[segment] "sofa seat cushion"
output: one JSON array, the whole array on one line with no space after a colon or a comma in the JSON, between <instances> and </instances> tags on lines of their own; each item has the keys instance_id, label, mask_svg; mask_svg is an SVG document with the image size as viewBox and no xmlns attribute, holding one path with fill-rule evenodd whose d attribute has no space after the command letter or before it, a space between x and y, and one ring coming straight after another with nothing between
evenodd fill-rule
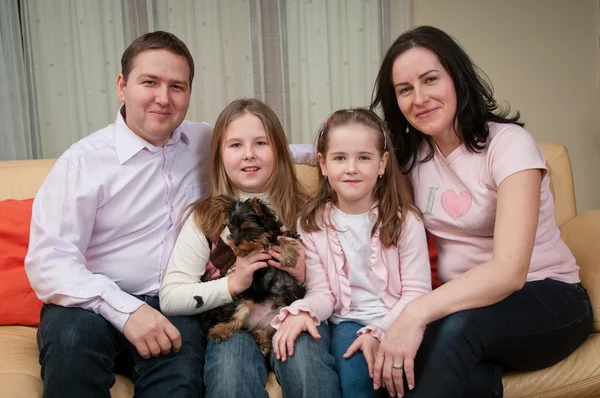
<instances>
[{"instance_id":1,"label":"sofa seat cushion","mask_svg":"<svg viewBox=\"0 0 600 398\"><path fill-rule=\"evenodd\" d=\"M42 398L43 383L40 376L40 367L38 359L38 350L36 338L37 328L21 326L0 326L0 397L23 398ZM116 375L116 383L110 390L112 398L133 398L133 384L129 378L121 375ZM266 389L270 398L281 398L282 391L273 372L269 372Z\"/></svg>"},{"instance_id":2,"label":"sofa seat cushion","mask_svg":"<svg viewBox=\"0 0 600 398\"><path fill-rule=\"evenodd\" d=\"M584 344L566 359L551 367L533 372L509 372L503 377L504 393L504 398L563 398L567 397L588 398L596 398L600 396L598 388L600 381L600 364L598 360L600 356L600 333L593 333Z\"/></svg>"},{"instance_id":3,"label":"sofa seat cushion","mask_svg":"<svg viewBox=\"0 0 600 398\"><path fill-rule=\"evenodd\" d=\"M40 367L38 359L38 349L36 339L37 328L22 326L0 326L0 397L31 398L38 398L42 396L43 383L40 376ZM129 379L117 374L115 384L110 390L112 398L131 398L133 394L133 384Z\"/></svg>"}]
</instances>

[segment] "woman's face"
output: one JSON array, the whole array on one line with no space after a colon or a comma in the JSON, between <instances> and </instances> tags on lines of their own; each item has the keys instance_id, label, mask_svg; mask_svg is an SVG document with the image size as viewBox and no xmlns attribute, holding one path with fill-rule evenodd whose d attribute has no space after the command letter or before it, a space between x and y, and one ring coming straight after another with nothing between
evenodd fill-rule
<instances>
[{"instance_id":1,"label":"woman's face","mask_svg":"<svg viewBox=\"0 0 600 398\"><path fill-rule=\"evenodd\" d=\"M456 92L452 78L439 61L438 57L431 51L421 47L416 47L408 50L398 56L394 62L392 72L392 79L399 108L405 117L412 126L427 135L437 138L449 137L455 134L453 125L457 106Z\"/></svg>"}]
</instances>

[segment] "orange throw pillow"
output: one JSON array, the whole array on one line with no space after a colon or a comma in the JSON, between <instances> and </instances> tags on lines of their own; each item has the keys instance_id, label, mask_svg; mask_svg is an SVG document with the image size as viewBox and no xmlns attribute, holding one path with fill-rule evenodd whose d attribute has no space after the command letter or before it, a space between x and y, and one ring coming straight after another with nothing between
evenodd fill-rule
<instances>
[{"instance_id":1,"label":"orange throw pillow","mask_svg":"<svg viewBox=\"0 0 600 398\"><path fill-rule=\"evenodd\" d=\"M0 325L17 325L38 326L40 317L40 311L43 303L36 296L30 285L24 269L24 261L28 248L32 205L33 199L24 200L8 200L0 201Z\"/></svg>"}]
</instances>

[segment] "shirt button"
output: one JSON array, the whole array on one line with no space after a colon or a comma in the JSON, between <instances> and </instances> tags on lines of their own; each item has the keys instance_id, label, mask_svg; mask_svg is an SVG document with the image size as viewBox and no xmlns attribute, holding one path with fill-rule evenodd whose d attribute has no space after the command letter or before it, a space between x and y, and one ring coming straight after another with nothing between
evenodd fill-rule
<instances>
[{"instance_id":1,"label":"shirt button","mask_svg":"<svg viewBox=\"0 0 600 398\"><path fill-rule=\"evenodd\" d=\"M123 308L125 306L121 303L119 303L118 306L119 308Z\"/></svg>"},{"instance_id":2,"label":"shirt button","mask_svg":"<svg viewBox=\"0 0 600 398\"><path fill-rule=\"evenodd\" d=\"M172 180L172 175L168 175L168 179L171 180Z\"/></svg>"},{"instance_id":3,"label":"shirt button","mask_svg":"<svg viewBox=\"0 0 600 398\"><path fill-rule=\"evenodd\" d=\"M174 206L170 206L170 212L174 212Z\"/></svg>"},{"instance_id":4,"label":"shirt button","mask_svg":"<svg viewBox=\"0 0 600 398\"><path fill-rule=\"evenodd\" d=\"M166 243L168 241L168 237L165 237L164 240Z\"/></svg>"},{"instance_id":5,"label":"shirt button","mask_svg":"<svg viewBox=\"0 0 600 398\"><path fill-rule=\"evenodd\" d=\"M85 294L84 290L80 290L79 294L80 292L80 295L84 295Z\"/></svg>"},{"instance_id":6,"label":"shirt button","mask_svg":"<svg viewBox=\"0 0 600 398\"><path fill-rule=\"evenodd\" d=\"M114 320L115 318L116 320L116 315L115 314L111 314L110 318Z\"/></svg>"}]
</instances>

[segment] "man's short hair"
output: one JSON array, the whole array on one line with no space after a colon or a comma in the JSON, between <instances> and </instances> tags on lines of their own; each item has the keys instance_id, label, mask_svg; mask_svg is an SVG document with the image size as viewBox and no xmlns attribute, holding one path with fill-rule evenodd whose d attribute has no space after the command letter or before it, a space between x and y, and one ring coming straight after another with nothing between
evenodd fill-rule
<instances>
[{"instance_id":1,"label":"man's short hair","mask_svg":"<svg viewBox=\"0 0 600 398\"><path fill-rule=\"evenodd\" d=\"M155 31L143 35L134 40L127 48L124 52L121 58L121 72L126 82L133 67L136 57L140 52L151 49L165 49L177 55L183 56L187 60L190 71L190 86L194 76L194 62L192 56L184 42L171 33L163 31Z\"/></svg>"}]
</instances>

